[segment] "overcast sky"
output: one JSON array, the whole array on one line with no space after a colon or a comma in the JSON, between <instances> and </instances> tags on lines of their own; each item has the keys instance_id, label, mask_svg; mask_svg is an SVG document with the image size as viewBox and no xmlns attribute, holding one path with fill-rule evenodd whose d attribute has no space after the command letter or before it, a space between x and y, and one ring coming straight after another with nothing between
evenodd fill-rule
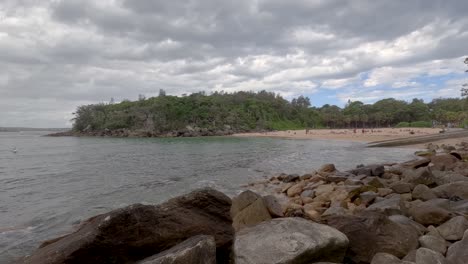
<instances>
[{"instance_id":1,"label":"overcast sky","mask_svg":"<svg viewBox=\"0 0 468 264\"><path fill-rule=\"evenodd\" d=\"M326 103L342 105L349 99L370 103L382 98L391 97L407 100L417 97L427 101L439 97L458 97L461 84L467 78L462 58L468 54L468 0L462 0L276 0L159 0L0 0L0 126L61 127L69 126L72 113L78 105L124 99L136 100L139 94L155 96L162 87L170 96L200 91L266 90L279 93L289 99L302 94L310 97L313 105L320 106Z\"/></svg>"}]
</instances>

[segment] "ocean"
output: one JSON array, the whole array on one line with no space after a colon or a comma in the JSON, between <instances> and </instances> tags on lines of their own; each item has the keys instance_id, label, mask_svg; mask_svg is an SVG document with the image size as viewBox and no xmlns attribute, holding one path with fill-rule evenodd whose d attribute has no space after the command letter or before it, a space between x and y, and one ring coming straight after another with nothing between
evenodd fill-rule
<instances>
[{"instance_id":1,"label":"ocean","mask_svg":"<svg viewBox=\"0 0 468 264\"><path fill-rule=\"evenodd\" d=\"M242 185L281 173L292 173L303 174L319 168L324 163L334 163L339 170L351 169L360 164L404 161L412 158L415 150L402 148L365 148L365 143L319 140L297 140L261 138L214 137L194 138L141 138L43 137L48 132L0 132L0 263L8 263L21 256L31 253L42 241L65 234L82 221L94 215L135 203L155 204L197 188L211 186L232 196L242 190Z\"/></svg>"}]
</instances>

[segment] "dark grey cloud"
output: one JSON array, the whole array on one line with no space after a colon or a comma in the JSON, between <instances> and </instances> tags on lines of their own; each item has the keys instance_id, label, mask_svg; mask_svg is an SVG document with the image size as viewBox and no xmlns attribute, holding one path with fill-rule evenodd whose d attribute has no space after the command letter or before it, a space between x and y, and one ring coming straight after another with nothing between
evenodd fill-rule
<instances>
[{"instance_id":1,"label":"dark grey cloud","mask_svg":"<svg viewBox=\"0 0 468 264\"><path fill-rule=\"evenodd\" d=\"M403 92L390 89L410 85L407 96L447 94L455 90L453 83L463 77L458 74L464 67L460 58L467 55L466 46L468 42L468 1L416 0L408 1L360 0L352 1L330 0L248 0L230 1L208 0L203 1L105 0L101 1L83 0L5 0L0 3L0 102L0 125L62 126L69 124L70 114L78 104L107 101L112 97L118 99L135 99L139 94L154 95L162 88L175 95L203 90L267 90L281 93L288 98L301 94L312 95L317 92L325 92L331 103L338 103L349 98L361 98L367 94L371 100ZM428 93L424 93L415 79L433 72L431 79L446 73L456 79L449 83L440 82ZM36 110L27 102L38 101ZM16 102L17 108L10 108L12 102ZM50 102L55 102L56 108L51 109Z\"/></svg>"}]
</instances>

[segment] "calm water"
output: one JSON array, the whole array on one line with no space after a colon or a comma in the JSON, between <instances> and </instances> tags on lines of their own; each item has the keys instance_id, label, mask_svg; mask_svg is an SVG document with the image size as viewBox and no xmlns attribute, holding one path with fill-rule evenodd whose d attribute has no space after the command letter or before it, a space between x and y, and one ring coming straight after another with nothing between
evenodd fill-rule
<instances>
[{"instance_id":1,"label":"calm water","mask_svg":"<svg viewBox=\"0 0 468 264\"><path fill-rule=\"evenodd\" d=\"M67 232L74 225L91 216L133 203L157 203L199 187L211 186L232 195L239 191L240 185L282 172L303 174L325 163L334 162L339 169L349 169L360 163L395 162L410 159L414 150L377 148L366 149L362 143L339 142L312 140L291 140L260 138L197 138L151 139L85 138L57 138L43 137L37 132L0 133L0 263L8 263L14 258L31 252L42 241ZM11 150L14 146L19 150L15 155Z\"/></svg>"}]
</instances>

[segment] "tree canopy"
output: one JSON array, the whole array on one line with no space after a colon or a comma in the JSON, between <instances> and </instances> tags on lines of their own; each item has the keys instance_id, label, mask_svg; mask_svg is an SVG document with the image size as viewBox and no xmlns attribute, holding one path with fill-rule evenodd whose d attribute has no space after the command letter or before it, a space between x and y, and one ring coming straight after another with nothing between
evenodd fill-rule
<instances>
[{"instance_id":1,"label":"tree canopy","mask_svg":"<svg viewBox=\"0 0 468 264\"><path fill-rule=\"evenodd\" d=\"M300 129L307 128L342 128L381 127L396 126L400 123L415 124L419 126L431 126L434 121L440 124L448 123L459 124L466 118L466 111L463 112L465 100L457 98L435 99L428 103L416 98L410 102L389 98L380 100L372 104L365 104L359 101L349 101L343 108L327 104L321 107L312 107L309 97L300 96L289 101L277 94L265 91L257 92L237 92L233 93L215 92L209 95L203 92L196 93L180 97L168 95L162 89L157 97L146 98L140 95L137 101L131 101L125 100L119 103L99 104L85 105L79 107L75 113L73 129L77 131L89 130L93 131L123 129L151 131L157 134L183 129L188 126L209 129L223 129L229 126L234 132L247 131Z\"/></svg>"}]
</instances>

